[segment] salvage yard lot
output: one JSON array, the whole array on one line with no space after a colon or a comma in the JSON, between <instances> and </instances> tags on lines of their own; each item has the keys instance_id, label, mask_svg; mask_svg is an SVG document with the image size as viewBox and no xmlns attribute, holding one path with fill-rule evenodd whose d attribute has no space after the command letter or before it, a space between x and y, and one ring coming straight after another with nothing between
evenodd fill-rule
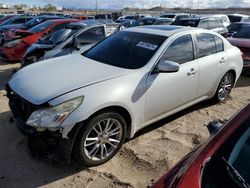
<instances>
[{"instance_id":1,"label":"salvage yard lot","mask_svg":"<svg viewBox=\"0 0 250 188\"><path fill-rule=\"evenodd\" d=\"M209 101L202 102L175 115L149 126L138 133L134 139L128 141L123 145L121 150L112 160L101 166L87 169L81 167L74 163L70 165L57 165L47 161L42 161L31 156L24 137L19 133L14 124L10 122L11 113L8 106L8 101L5 95L4 86L11 76L14 69L18 68L18 64L7 65L0 62L0 144L0 187L35 187L39 186L50 187L70 187L68 186L80 187L146 187L154 182L177 162L186 154L209 137L209 134L204 124L218 118L223 119L228 118L250 101L250 77L242 76L239 80L236 87L232 92L231 97L225 104L213 104Z\"/></svg>"}]
</instances>

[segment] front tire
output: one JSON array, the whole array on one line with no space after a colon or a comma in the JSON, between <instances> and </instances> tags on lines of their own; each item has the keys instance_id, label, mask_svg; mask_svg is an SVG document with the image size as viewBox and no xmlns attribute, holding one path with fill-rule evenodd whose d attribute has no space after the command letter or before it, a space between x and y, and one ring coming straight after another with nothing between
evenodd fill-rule
<instances>
[{"instance_id":1,"label":"front tire","mask_svg":"<svg viewBox=\"0 0 250 188\"><path fill-rule=\"evenodd\" d=\"M79 162L86 166L96 166L104 163L112 158L119 150L124 142L127 128L126 122L123 117L119 114L115 112L104 112L104 113L97 115L91 119L86 125L81 125L84 127L80 131L76 140L74 153Z\"/></svg>"},{"instance_id":2,"label":"front tire","mask_svg":"<svg viewBox=\"0 0 250 188\"><path fill-rule=\"evenodd\" d=\"M227 72L223 77L220 82L219 86L218 87L215 95L214 98L217 102L225 102L229 96L230 93L234 85L235 78L232 72Z\"/></svg>"}]
</instances>

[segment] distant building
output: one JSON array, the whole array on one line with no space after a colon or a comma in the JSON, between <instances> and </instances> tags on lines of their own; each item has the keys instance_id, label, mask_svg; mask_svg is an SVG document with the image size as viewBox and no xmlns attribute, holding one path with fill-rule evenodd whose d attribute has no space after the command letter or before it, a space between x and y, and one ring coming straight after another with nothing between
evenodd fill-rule
<instances>
[{"instance_id":1,"label":"distant building","mask_svg":"<svg viewBox=\"0 0 250 188\"><path fill-rule=\"evenodd\" d=\"M56 7L56 10L61 11L63 10L63 7Z\"/></svg>"},{"instance_id":2,"label":"distant building","mask_svg":"<svg viewBox=\"0 0 250 188\"><path fill-rule=\"evenodd\" d=\"M4 9L7 8L9 7L5 4L1 3L0 4L0 8L3 8L1 9L5 8Z\"/></svg>"}]
</instances>

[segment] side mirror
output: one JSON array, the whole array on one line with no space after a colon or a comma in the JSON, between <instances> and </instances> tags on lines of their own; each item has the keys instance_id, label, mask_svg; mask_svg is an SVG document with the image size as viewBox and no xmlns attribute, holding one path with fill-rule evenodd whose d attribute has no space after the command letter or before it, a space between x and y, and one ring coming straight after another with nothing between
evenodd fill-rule
<instances>
[{"instance_id":1,"label":"side mirror","mask_svg":"<svg viewBox=\"0 0 250 188\"><path fill-rule=\"evenodd\" d=\"M155 68L154 73L165 73L178 72L180 68L180 65L178 63L170 61L160 61Z\"/></svg>"}]
</instances>

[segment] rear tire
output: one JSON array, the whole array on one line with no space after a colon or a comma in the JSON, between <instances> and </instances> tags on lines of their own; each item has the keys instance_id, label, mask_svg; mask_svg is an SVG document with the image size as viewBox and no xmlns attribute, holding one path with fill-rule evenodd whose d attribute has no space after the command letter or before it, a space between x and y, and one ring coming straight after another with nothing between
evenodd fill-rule
<instances>
[{"instance_id":1,"label":"rear tire","mask_svg":"<svg viewBox=\"0 0 250 188\"><path fill-rule=\"evenodd\" d=\"M74 153L78 161L84 165L90 167L99 165L104 163L112 158L119 150L124 142L127 128L126 122L123 117L119 114L115 112L106 112L97 115L90 119L86 125L82 125L82 127L79 133L75 142L75 146Z\"/></svg>"},{"instance_id":2,"label":"rear tire","mask_svg":"<svg viewBox=\"0 0 250 188\"><path fill-rule=\"evenodd\" d=\"M228 98L234 85L235 79L235 78L232 72L227 72L222 78L217 89L215 94L214 97L213 97L216 102L225 102Z\"/></svg>"}]
</instances>

